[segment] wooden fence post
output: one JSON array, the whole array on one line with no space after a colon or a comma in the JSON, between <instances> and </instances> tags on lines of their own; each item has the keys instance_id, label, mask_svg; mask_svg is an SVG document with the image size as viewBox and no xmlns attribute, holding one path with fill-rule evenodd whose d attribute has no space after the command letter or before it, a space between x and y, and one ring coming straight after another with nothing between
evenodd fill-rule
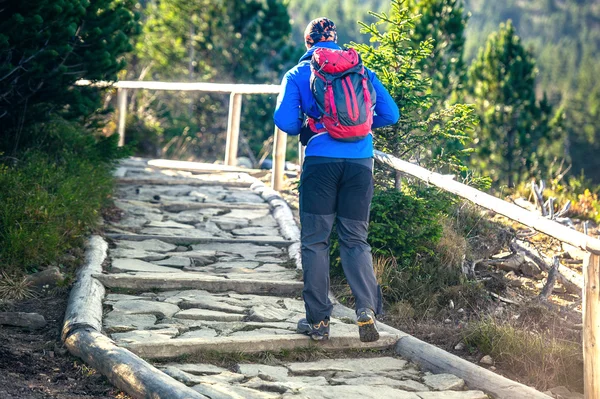
<instances>
[{"instance_id":1,"label":"wooden fence post","mask_svg":"<svg viewBox=\"0 0 600 399\"><path fill-rule=\"evenodd\" d=\"M276 127L274 134L273 154L272 175L272 179L271 183L272 187L275 191L280 191L283 187L283 179L285 167L285 162L287 138L287 134Z\"/></svg>"},{"instance_id":2,"label":"wooden fence post","mask_svg":"<svg viewBox=\"0 0 600 399\"><path fill-rule=\"evenodd\" d=\"M127 89L119 88L117 90L117 96L118 118L118 131L119 137L118 146L123 146L125 143L125 127L126 123L127 101Z\"/></svg>"},{"instance_id":3,"label":"wooden fence post","mask_svg":"<svg viewBox=\"0 0 600 399\"><path fill-rule=\"evenodd\" d=\"M584 369L584 394L586 399L596 399L600 398L600 255L593 253L588 253L584 259L583 272L584 281L583 300L583 347Z\"/></svg>"},{"instance_id":4,"label":"wooden fence post","mask_svg":"<svg viewBox=\"0 0 600 399\"><path fill-rule=\"evenodd\" d=\"M226 148L224 164L227 165L236 166L237 162L237 156L239 139L240 123L242 100L242 95L238 93L232 92L230 96L228 122Z\"/></svg>"},{"instance_id":5,"label":"wooden fence post","mask_svg":"<svg viewBox=\"0 0 600 399\"><path fill-rule=\"evenodd\" d=\"M301 176L303 166L305 155L305 146L303 146L299 138L298 139L298 160L300 168L299 172L298 173L298 178L302 177Z\"/></svg>"}]
</instances>

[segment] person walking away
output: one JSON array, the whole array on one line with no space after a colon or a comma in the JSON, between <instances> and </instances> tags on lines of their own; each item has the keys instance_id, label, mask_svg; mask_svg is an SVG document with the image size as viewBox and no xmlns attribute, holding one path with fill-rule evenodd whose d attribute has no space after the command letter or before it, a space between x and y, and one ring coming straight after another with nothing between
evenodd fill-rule
<instances>
[{"instance_id":1,"label":"person walking away","mask_svg":"<svg viewBox=\"0 0 600 399\"><path fill-rule=\"evenodd\" d=\"M298 322L298 332L307 334L314 340L325 340L329 338L329 322L333 306L328 296L330 283L329 268L330 233L336 220L342 267L355 299L360 341L371 342L379 339L375 317L382 312L381 289L377 283L372 264L371 248L367 242L369 210L373 194L373 144L372 129L396 123L399 118L399 110L392 98L373 72L364 67L358 53L352 49L342 49L338 44L335 24L323 16L310 22L305 31L305 43L307 50L297 65L285 74L274 115L275 125L289 135L300 135L301 143L306 146L300 189L301 248L304 286L303 291L306 317Z\"/></svg>"}]
</instances>

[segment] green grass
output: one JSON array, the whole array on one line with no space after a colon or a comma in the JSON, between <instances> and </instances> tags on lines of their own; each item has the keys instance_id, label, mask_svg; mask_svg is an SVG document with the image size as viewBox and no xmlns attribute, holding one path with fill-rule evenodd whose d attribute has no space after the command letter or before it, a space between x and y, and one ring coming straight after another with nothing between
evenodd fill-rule
<instances>
[{"instance_id":1,"label":"green grass","mask_svg":"<svg viewBox=\"0 0 600 399\"><path fill-rule=\"evenodd\" d=\"M32 272L45 265L58 265L61 257L70 249L81 246L86 236L99 225L101 208L109 202L113 188L113 181L109 164L74 156L67 159L57 160L40 152L25 155L15 167L0 166L0 247L0 270L9 273Z\"/></svg>"}]
</instances>

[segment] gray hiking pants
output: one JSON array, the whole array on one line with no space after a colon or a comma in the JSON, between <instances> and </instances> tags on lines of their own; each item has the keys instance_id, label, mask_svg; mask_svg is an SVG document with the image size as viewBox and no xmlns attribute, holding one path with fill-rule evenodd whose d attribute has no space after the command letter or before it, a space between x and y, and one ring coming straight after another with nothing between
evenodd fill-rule
<instances>
[{"instance_id":1,"label":"gray hiking pants","mask_svg":"<svg viewBox=\"0 0 600 399\"><path fill-rule=\"evenodd\" d=\"M329 239L333 224L336 220L342 267L355 299L356 309L371 308L377 315L382 312L381 290L377 283L373 270L371 250L367 240L370 203L373 195L373 159L346 159L322 157L307 157L304 162L300 186L301 251L304 282L303 296L308 321L314 324L329 318L332 310L332 304L328 297L330 278Z\"/></svg>"}]
</instances>

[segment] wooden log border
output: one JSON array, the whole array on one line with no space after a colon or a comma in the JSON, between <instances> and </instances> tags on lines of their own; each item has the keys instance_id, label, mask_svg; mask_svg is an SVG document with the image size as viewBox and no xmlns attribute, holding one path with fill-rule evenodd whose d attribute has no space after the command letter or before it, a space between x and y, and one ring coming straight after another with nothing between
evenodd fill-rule
<instances>
[{"instance_id":1,"label":"wooden log border","mask_svg":"<svg viewBox=\"0 0 600 399\"><path fill-rule=\"evenodd\" d=\"M283 198L280 193L268 187L257 178L251 189L260 195L273 209L272 214L279 226L281 233L285 239L292 241L292 245L288 246L288 254L290 259L294 261L297 270L302 270L301 255L301 247L300 240L301 232L297 225L292 211L287 203Z\"/></svg>"},{"instance_id":2,"label":"wooden log border","mask_svg":"<svg viewBox=\"0 0 600 399\"><path fill-rule=\"evenodd\" d=\"M110 339L101 333L102 319L102 300L104 296L104 287L91 275L101 271L102 263L106 257L108 246L102 237L93 236L88 240L85 257L85 261L77 273L77 280L70 294L64 321L62 339L70 353L82 359L87 364L106 376L111 383L131 396L136 399L206 399L204 396L160 371L126 349L119 347Z\"/></svg>"}]
</instances>

